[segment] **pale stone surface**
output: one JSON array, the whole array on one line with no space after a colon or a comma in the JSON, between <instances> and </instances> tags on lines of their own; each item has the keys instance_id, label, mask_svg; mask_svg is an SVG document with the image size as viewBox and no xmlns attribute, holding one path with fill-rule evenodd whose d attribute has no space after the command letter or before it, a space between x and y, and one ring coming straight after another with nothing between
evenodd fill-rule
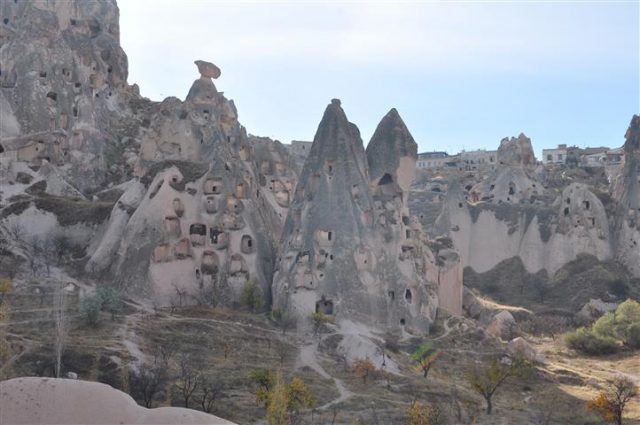
<instances>
[{"instance_id":1,"label":"pale stone surface","mask_svg":"<svg viewBox=\"0 0 640 425\"><path fill-rule=\"evenodd\" d=\"M396 331L404 328L422 333L427 331L438 303L434 282L427 284L426 271L430 259L425 252L429 250L421 242L419 228L412 228L403 189L398 183L398 175L405 172L412 173L415 165L415 143L395 111L390 112L382 121L370 143L371 149L367 158L356 126L349 122L337 99L333 99L326 109L301 175L286 222L273 285L274 308L289 311L297 317L300 325L308 324L311 313L318 311L336 315L339 320L346 319ZM412 162L403 165L402 159L408 156ZM377 154L389 156L380 161ZM374 163L375 176L369 174ZM399 170L404 165L409 169Z\"/></svg>"},{"instance_id":2,"label":"pale stone surface","mask_svg":"<svg viewBox=\"0 0 640 425\"><path fill-rule=\"evenodd\" d=\"M544 355L537 352L523 337L517 337L509 341L507 345L507 351L513 356L520 357L525 359L531 362L540 363L545 363L546 359Z\"/></svg>"},{"instance_id":3,"label":"pale stone surface","mask_svg":"<svg viewBox=\"0 0 640 425\"><path fill-rule=\"evenodd\" d=\"M0 382L0 422L4 424L58 424L62 425L77 424L93 425L104 424L147 424L151 425L170 424L233 425L233 423L218 417L194 410L174 407L165 407L149 409L137 405L130 396L105 384L71 379L62 379L29 377L27 378L17 378Z\"/></svg>"},{"instance_id":4,"label":"pale stone surface","mask_svg":"<svg viewBox=\"0 0 640 425\"><path fill-rule=\"evenodd\" d=\"M493 318L491 322L487 327L486 333L500 339L507 340L514 338L519 331L517 324L513 316L509 311L503 310L496 314Z\"/></svg>"},{"instance_id":5,"label":"pale stone surface","mask_svg":"<svg viewBox=\"0 0 640 425\"><path fill-rule=\"evenodd\" d=\"M221 70L215 65L213 63L201 60L197 60L193 63L195 63L200 73L202 78L210 78L215 79L219 78L221 74Z\"/></svg>"}]
</instances>

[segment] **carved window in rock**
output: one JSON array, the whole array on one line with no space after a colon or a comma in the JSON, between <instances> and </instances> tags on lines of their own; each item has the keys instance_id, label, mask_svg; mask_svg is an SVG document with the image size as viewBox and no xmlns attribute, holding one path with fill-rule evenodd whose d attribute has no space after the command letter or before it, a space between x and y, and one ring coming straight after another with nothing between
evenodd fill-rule
<instances>
[{"instance_id":1,"label":"carved window in rock","mask_svg":"<svg viewBox=\"0 0 640 425\"><path fill-rule=\"evenodd\" d=\"M379 180L378 185L381 186L389 185L393 183L393 178L389 173L385 173L381 179Z\"/></svg>"},{"instance_id":2,"label":"carved window in rock","mask_svg":"<svg viewBox=\"0 0 640 425\"><path fill-rule=\"evenodd\" d=\"M204 193L207 194L219 194L222 192L223 186L222 180L218 178L209 178L205 180L204 187Z\"/></svg>"},{"instance_id":3,"label":"carved window in rock","mask_svg":"<svg viewBox=\"0 0 640 425\"><path fill-rule=\"evenodd\" d=\"M241 239L241 252L245 254L250 254L254 252L255 250L255 246L253 238L249 235L243 235Z\"/></svg>"},{"instance_id":4,"label":"carved window in rock","mask_svg":"<svg viewBox=\"0 0 640 425\"><path fill-rule=\"evenodd\" d=\"M207 229L205 224L195 223L190 225L189 231L191 243L194 245L204 245L206 237L206 229Z\"/></svg>"},{"instance_id":5,"label":"carved window in rock","mask_svg":"<svg viewBox=\"0 0 640 425\"><path fill-rule=\"evenodd\" d=\"M211 196L207 196L205 199L204 203L205 209L206 212L211 214L216 212L217 210L217 203L215 197Z\"/></svg>"},{"instance_id":6,"label":"carved window in rock","mask_svg":"<svg viewBox=\"0 0 640 425\"><path fill-rule=\"evenodd\" d=\"M322 313L328 315L333 315L334 313L334 304L332 300L328 299L327 299L323 296L320 300L316 302L315 308L315 312L318 313Z\"/></svg>"},{"instance_id":7,"label":"carved window in rock","mask_svg":"<svg viewBox=\"0 0 640 425\"><path fill-rule=\"evenodd\" d=\"M201 267L202 273L210 275L217 274L219 267L219 262L218 257L215 252L209 251L204 251L202 257L201 263Z\"/></svg>"},{"instance_id":8,"label":"carved window in rock","mask_svg":"<svg viewBox=\"0 0 640 425\"><path fill-rule=\"evenodd\" d=\"M508 194L510 195L514 195L515 193L516 188L515 183L511 182L509 184Z\"/></svg>"},{"instance_id":9,"label":"carved window in rock","mask_svg":"<svg viewBox=\"0 0 640 425\"><path fill-rule=\"evenodd\" d=\"M584 202L583 200L583 205L585 210L589 210L590 208L590 202L586 200Z\"/></svg>"},{"instance_id":10,"label":"carved window in rock","mask_svg":"<svg viewBox=\"0 0 640 425\"><path fill-rule=\"evenodd\" d=\"M564 209L564 216L568 216L569 214L569 208L567 207L565 208Z\"/></svg>"},{"instance_id":11,"label":"carved window in rock","mask_svg":"<svg viewBox=\"0 0 640 425\"><path fill-rule=\"evenodd\" d=\"M182 217L185 211L185 207L183 202L178 198L174 198L173 202L172 200L172 205L175 213L177 217Z\"/></svg>"},{"instance_id":12,"label":"carved window in rock","mask_svg":"<svg viewBox=\"0 0 640 425\"><path fill-rule=\"evenodd\" d=\"M4 153L5 151L4 147L0 144L0 153Z\"/></svg>"},{"instance_id":13,"label":"carved window in rock","mask_svg":"<svg viewBox=\"0 0 640 425\"><path fill-rule=\"evenodd\" d=\"M324 165L324 169L325 173L329 175L333 175L335 166L335 161L333 160L326 160Z\"/></svg>"},{"instance_id":14,"label":"carved window in rock","mask_svg":"<svg viewBox=\"0 0 640 425\"><path fill-rule=\"evenodd\" d=\"M389 292L388 290L388 295L391 301L395 300L395 291L391 290Z\"/></svg>"},{"instance_id":15,"label":"carved window in rock","mask_svg":"<svg viewBox=\"0 0 640 425\"><path fill-rule=\"evenodd\" d=\"M405 299L408 303L412 303L412 293L410 289L406 289L405 292Z\"/></svg>"},{"instance_id":16,"label":"carved window in rock","mask_svg":"<svg viewBox=\"0 0 640 425\"><path fill-rule=\"evenodd\" d=\"M210 228L209 235L211 245L217 249L221 249L225 248L228 244L228 235L222 230L218 228Z\"/></svg>"}]
</instances>

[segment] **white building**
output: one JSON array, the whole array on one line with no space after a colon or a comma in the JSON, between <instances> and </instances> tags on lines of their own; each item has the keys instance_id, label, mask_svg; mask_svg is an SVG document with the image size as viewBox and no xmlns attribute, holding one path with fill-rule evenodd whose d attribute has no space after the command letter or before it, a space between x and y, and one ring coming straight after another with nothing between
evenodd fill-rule
<instances>
[{"instance_id":1,"label":"white building","mask_svg":"<svg viewBox=\"0 0 640 425\"><path fill-rule=\"evenodd\" d=\"M556 164L565 164L567 156L567 144L560 144L557 148L551 149L543 149L543 164L547 165Z\"/></svg>"},{"instance_id":2,"label":"white building","mask_svg":"<svg viewBox=\"0 0 640 425\"><path fill-rule=\"evenodd\" d=\"M416 166L420 169L439 168L444 167L451 159L446 152L428 152L424 153L419 153Z\"/></svg>"},{"instance_id":3,"label":"white building","mask_svg":"<svg viewBox=\"0 0 640 425\"><path fill-rule=\"evenodd\" d=\"M493 150L476 150L472 151L462 151L460 154L460 166L468 170L475 169L479 167L490 166L494 166L497 161L497 151Z\"/></svg>"}]
</instances>

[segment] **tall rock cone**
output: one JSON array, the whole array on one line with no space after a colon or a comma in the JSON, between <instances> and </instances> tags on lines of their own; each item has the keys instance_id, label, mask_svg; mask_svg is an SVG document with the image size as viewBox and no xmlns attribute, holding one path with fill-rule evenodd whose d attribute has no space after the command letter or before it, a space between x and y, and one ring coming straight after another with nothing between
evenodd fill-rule
<instances>
[{"instance_id":1,"label":"tall rock cone","mask_svg":"<svg viewBox=\"0 0 640 425\"><path fill-rule=\"evenodd\" d=\"M273 289L274 308L297 317L299 326L309 322L309 316L316 311L336 316L339 324L342 320L350 320L389 330L398 330L402 327L418 331L427 331L434 310L429 303L436 300L430 294L424 281L420 278L412 261L404 261L402 258L420 250L411 240L411 230L408 217L401 216L402 198L396 190L389 194L372 193L369 184L369 167L357 126L349 122L338 100L333 100L326 110L319 126L309 155L302 172L284 229L279 260L274 278Z\"/></svg>"},{"instance_id":2,"label":"tall rock cone","mask_svg":"<svg viewBox=\"0 0 640 425\"><path fill-rule=\"evenodd\" d=\"M640 167L640 116L634 114L625 136L624 152L625 156L622 172L617 180L613 195L619 203L618 211L616 215L614 244L616 245L616 256L619 261L627 266L636 276L640 274Z\"/></svg>"},{"instance_id":3,"label":"tall rock cone","mask_svg":"<svg viewBox=\"0 0 640 425\"><path fill-rule=\"evenodd\" d=\"M417 156L417 145L405 124L396 109L394 108L389 111L378 125L366 150L372 184L381 186L389 182L395 182L404 194L403 198L406 202L406 196L413 178Z\"/></svg>"}]
</instances>

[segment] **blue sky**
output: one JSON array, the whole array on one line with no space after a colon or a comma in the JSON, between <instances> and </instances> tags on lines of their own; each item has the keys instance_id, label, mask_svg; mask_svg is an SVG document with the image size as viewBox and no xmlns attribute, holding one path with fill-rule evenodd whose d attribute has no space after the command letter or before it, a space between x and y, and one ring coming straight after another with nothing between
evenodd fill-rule
<instances>
[{"instance_id":1,"label":"blue sky","mask_svg":"<svg viewBox=\"0 0 640 425\"><path fill-rule=\"evenodd\" d=\"M495 149L502 137L524 133L531 137L537 156L542 149L564 143L585 146L620 146L631 116L640 112L640 1L573 2L490 1L486 2L360 1L273 1L119 0L121 19L121 42L129 57L129 82L139 84L143 95L158 101L170 95L183 99L197 74L194 59L210 60L222 68L222 75L216 82L217 89L236 102L240 120L250 133L280 140L312 140L323 111L332 97L339 97L350 120L360 128L365 145L380 120L392 106L397 108L419 145L420 151L443 150L453 153L463 149Z\"/></svg>"}]
</instances>

